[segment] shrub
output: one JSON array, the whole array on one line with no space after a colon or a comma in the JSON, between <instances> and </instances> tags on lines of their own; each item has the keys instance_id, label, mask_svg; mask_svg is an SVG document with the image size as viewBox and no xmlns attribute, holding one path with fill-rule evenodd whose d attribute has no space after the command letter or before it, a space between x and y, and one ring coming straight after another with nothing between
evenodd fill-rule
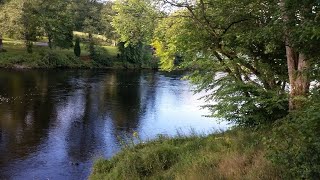
<instances>
[{"instance_id":1,"label":"shrub","mask_svg":"<svg viewBox=\"0 0 320 180\"><path fill-rule=\"evenodd\" d=\"M94 56L93 54L92 57L91 57L96 64L98 66L102 66L109 67L113 64L111 58L110 58L108 53L106 49L98 47L96 47L95 50Z\"/></svg>"},{"instance_id":2,"label":"shrub","mask_svg":"<svg viewBox=\"0 0 320 180\"><path fill-rule=\"evenodd\" d=\"M296 177L303 179L320 179L320 108L319 93L315 93L312 97L313 101L308 103L302 110L292 113L282 120L280 122L274 129L271 138L267 141L268 145L268 157L275 163L284 167L288 173L285 175L289 178Z\"/></svg>"},{"instance_id":3,"label":"shrub","mask_svg":"<svg viewBox=\"0 0 320 180\"><path fill-rule=\"evenodd\" d=\"M74 54L78 57L80 57L81 53L80 43L80 39L78 38L76 38L74 49Z\"/></svg>"},{"instance_id":4,"label":"shrub","mask_svg":"<svg viewBox=\"0 0 320 180\"><path fill-rule=\"evenodd\" d=\"M41 67L55 68L56 67L68 67L70 68L75 67L79 67L83 66L83 63L81 61L77 60L76 56L74 56L72 52L64 52L52 50L47 50L49 51L44 51L39 54L42 56L41 61Z\"/></svg>"}]
</instances>

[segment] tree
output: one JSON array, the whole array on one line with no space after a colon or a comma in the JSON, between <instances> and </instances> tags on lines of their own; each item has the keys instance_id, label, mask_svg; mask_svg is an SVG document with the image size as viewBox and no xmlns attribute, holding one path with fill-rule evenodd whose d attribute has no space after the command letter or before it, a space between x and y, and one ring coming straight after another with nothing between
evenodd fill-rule
<instances>
[{"instance_id":1,"label":"tree","mask_svg":"<svg viewBox=\"0 0 320 180\"><path fill-rule=\"evenodd\" d=\"M10 0L12 1L6 1L1 3L3 4L0 4L0 12L1 10L0 17L0 28L1 40L3 37L3 35L7 35L10 37L16 37L21 38L22 26L20 22L22 11L22 2L21 4L19 0ZM3 49L3 44L2 47Z\"/></svg>"},{"instance_id":2,"label":"tree","mask_svg":"<svg viewBox=\"0 0 320 180\"><path fill-rule=\"evenodd\" d=\"M257 125L267 122L271 122L286 115L289 104L288 100L292 101L292 97L297 95L291 86L291 99L287 98L288 91L287 84L295 86L289 76L292 72L286 70L291 66L286 60L286 50L284 37L288 37L282 29L287 29L283 22L283 15L279 16L280 9L278 2L261 0L236 1L230 0L223 1L213 0L201 0L193 3L170 1L165 2L181 9L165 19L159 24L154 42L160 47L156 52L162 59L162 64L173 65L173 61L177 54L182 56L184 61L183 67L194 69L191 80L198 85L198 91L204 90L211 92L205 97L208 101L212 100L217 101L214 105L207 105L213 111L213 115L245 125ZM289 34L297 40L301 40L300 47L305 47L312 50L313 58L320 60L316 50L318 37L316 29L320 25L315 19L319 7L314 2L308 1L302 7L300 2L295 2L295 12L302 12L304 6L310 7L305 10L310 13L308 23L293 23ZM308 70L303 66L307 73L301 73L300 81L315 68L319 67L314 64ZM298 31L305 26L304 33ZM298 13L295 17L302 17Z\"/></svg>"},{"instance_id":3,"label":"tree","mask_svg":"<svg viewBox=\"0 0 320 180\"><path fill-rule=\"evenodd\" d=\"M151 2L147 0L116 0L113 9L117 14L113 17L112 24L116 31L120 37L120 41L124 42L127 44L150 43L156 23L157 13L156 9L153 7Z\"/></svg>"},{"instance_id":4,"label":"tree","mask_svg":"<svg viewBox=\"0 0 320 180\"><path fill-rule=\"evenodd\" d=\"M4 51L3 48L3 39L1 33L0 35L0 52Z\"/></svg>"},{"instance_id":5,"label":"tree","mask_svg":"<svg viewBox=\"0 0 320 180\"><path fill-rule=\"evenodd\" d=\"M3 40L1 30L0 31L0 52L4 51L3 50ZM0 12L2 9L2 7L4 3L3 1L0 1Z\"/></svg>"},{"instance_id":6,"label":"tree","mask_svg":"<svg viewBox=\"0 0 320 180\"><path fill-rule=\"evenodd\" d=\"M288 71L290 86L290 96L289 105L291 110L299 109L309 92L311 79L310 76L312 68L317 62L312 62L312 58L316 59L319 58L320 34L319 36L320 21L319 14L320 6L320 2L315 0L301 1L290 0L288 1L280 0L279 4L281 12L282 12L281 17L283 25L284 38L284 42L286 49L286 55L288 67Z\"/></svg>"},{"instance_id":7,"label":"tree","mask_svg":"<svg viewBox=\"0 0 320 180\"><path fill-rule=\"evenodd\" d=\"M22 34L27 50L28 53L32 53L33 52L32 47L33 49L33 41L36 41L39 34L39 32L40 22L36 12L37 12L37 8L38 4L37 0L26 0L28 1L24 1L22 8L22 13L20 21L22 25Z\"/></svg>"},{"instance_id":8,"label":"tree","mask_svg":"<svg viewBox=\"0 0 320 180\"><path fill-rule=\"evenodd\" d=\"M119 34L121 43L119 43L119 52L120 50L122 60L141 66L146 62L143 62L152 59L147 55L151 53L151 49L146 46L151 43L151 41L156 24L158 16L158 12L150 1L146 0L116 0L113 9L116 13L112 20L112 24L115 29L115 31Z\"/></svg>"},{"instance_id":9,"label":"tree","mask_svg":"<svg viewBox=\"0 0 320 180\"><path fill-rule=\"evenodd\" d=\"M115 28L111 25L113 17L114 15L115 17L116 13L112 8L112 7L114 4L113 2L109 1L104 4L102 9L101 12L101 22L103 27L102 31L105 37L107 37L108 40L111 40L113 45L116 46L116 43L119 37L117 33L115 32Z\"/></svg>"},{"instance_id":10,"label":"tree","mask_svg":"<svg viewBox=\"0 0 320 180\"><path fill-rule=\"evenodd\" d=\"M73 29L74 25L73 24L71 11L71 7L70 1L62 0L53 0L51 1L41 0L37 9L37 13L40 23L41 28L44 30L44 34L48 37L48 44L51 49L54 46L65 48L69 48L73 46Z\"/></svg>"},{"instance_id":11,"label":"tree","mask_svg":"<svg viewBox=\"0 0 320 180\"><path fill-rule=\"evenodd\" d=\"M72 46L73 34L73 23L71 14L70 9L70 1L58 0L51 1L35 0L29 0L25 1L19 0L12 0L3 6L2 11L3 12L0 16L0 28L2 32L7 35L14 38L18 39L22 39L25 41L28 52L32 52L32 47L33 41L37 40L37 37L45 35L48 37L48 42L50 49L54 46L68 48Z\"/></svg>"},{"instance_id":12,"label":"tree","mask_svg":"<svg viewBox=\"0 0 320 180\"><path fill-rule=\"evenodd\" d=\"M83 3L83 5L79 5L78 8L79 14L81 14L81 18L77 20L80 22L76 22L76 28L81 29L83 32L88 33L89 49L90 55L92 59L96 55L95 44L93 36L93 34L98 34L102 32L103 32L103 24L101 21L101 10L103 6L103 4L97 1L87 0L78 0L78 1ZM86 5L83 7L81 6Z\"/></svg>"},{"instance_id":13,"label":"tree","mask_svg":"<svg viewBox=\"0 0 320 180\"><path fill-rule=\"evenodd\" d=\"M78 38L76 38L74 49L74 54L78 57L80 57L81 53L80 43L80 39Z\"/></svg>"},{"instance_id":14,"label":"tree","mask_svg":"<svg viewBox=\"0 0 320 180\"><path fill-rule=\"evenodd\" d=\"M39 35L39 22L36 13L35 9L37 5L37 0L29 0L25 1L19 0L12 0L6 3L5 3L1 10L2 12L0 15L0 30L5 34L11 37L24 40L28 52L32 52L32 41L36 40L37 35Z\"/></svg>"}]
</instances>

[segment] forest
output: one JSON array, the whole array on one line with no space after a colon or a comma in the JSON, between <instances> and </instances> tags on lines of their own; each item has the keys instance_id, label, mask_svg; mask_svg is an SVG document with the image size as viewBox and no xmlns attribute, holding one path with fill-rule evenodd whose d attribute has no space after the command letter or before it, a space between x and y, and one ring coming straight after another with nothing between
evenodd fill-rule
<instances>
[{"instance_id":1,"label":"forest","mask_svg":"<svg viewBox=\"0 0 320 180\"><path fill-rule=\"evenodd\" d=\"M130 146L109 160L102 159L96 162L91 175L91 179L120 179L128 177L135 179L155 178L160 179L320 179L320 173L320 35L320 0L129 0L102 1L88 0L2 0L0 6L0 66L6 68L57 68L61 67L74 68L87 68L158 69L162 71L188 71L186 78L195 86L195 93L205 92L203 108L210 109L209 117L230 123L234 126L229 130L204 137L162 137L149 143Z\"/></svg>"}]
</instances>

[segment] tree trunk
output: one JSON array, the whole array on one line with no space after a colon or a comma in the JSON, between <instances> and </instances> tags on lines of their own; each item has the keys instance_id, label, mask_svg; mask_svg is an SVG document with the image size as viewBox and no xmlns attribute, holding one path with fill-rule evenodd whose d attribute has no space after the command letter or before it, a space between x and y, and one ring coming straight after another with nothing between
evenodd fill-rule
<instances>
[{"instance_id":1,"label":"tree trunk","mask_svg":"<svg viewBox=\"0 0 320 180\"><path fill-rule=\"evenodd\" d=\"M52 39L51 35L48 35L48 45L51 50L52 48Z\"/></svg>"},{"instance_id":2,"label":"tree trunk","mask_svg":"<svg viewBox=\"0 0 320 180\"><path fill-rule=\"evenodd\" d=\"M1 33L0 35L0 52L4 51L3 50L3 41Z\"/></svg>"},{"instance_id":3,"label":"tree trunk","mask_svg":"<svg viewBox=\"0 0 320 180\"><path fill-rule=\"evenodd\" d=\"M302 106L303 102L303 98L306 97L309 91L310 85L310 80L308 74L309 68L308 61L304 53L296 51L293 47L291 42L290 41L289 37L290 33L290 29L288 26L288 24L291 20L288 14L287 15L285 0L280 0L280 7L282 11L282 15L284 26L285 43L286 49L286 54L288 70L289 80L290 86L289 109L290 111L298 109Z\"/></svg>"},{"instance_id":4,"label":"tree trunk","mask_svg":"<svg viewBox=\"0 0 320 180\"><path fill-rule=\"evenodd\" d=\"M310 80L308 76L308 72L309 68L308 61L303 53L295 53L293 48L287 45L286 48L287 61L288 67L288 71L290 87L289 108L290 110L294 110L298 109L302 106L303 102L303 98L306 97L309 91L310 84Z\"/></svg>"},{"instance_id":5,"label":"tree trunk","mask_svg":"<svg viewBox=\"0 0 320 180\"><path fill-rule=\"evenodd\" d=\"M93 36L90 32L89 35L89 49L90 57L92 60L95 56L95 52L94 41Z\"/></svg>"}]
</instances>

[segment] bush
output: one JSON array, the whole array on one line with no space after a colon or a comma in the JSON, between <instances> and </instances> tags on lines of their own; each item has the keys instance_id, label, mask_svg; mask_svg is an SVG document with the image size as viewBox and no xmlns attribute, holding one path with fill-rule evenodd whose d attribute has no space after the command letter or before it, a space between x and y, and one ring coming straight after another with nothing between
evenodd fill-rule
<instances>
[{"instance_id":1,"label":"bush","mask_svg":"<svg viewBox=\"0 0 320 180\"><path fill-rule=\"evenodd\" d=\"M120 52L119 58L123 61L123 63L126 68L130 68L130 66L148 68L158 68L159 59L154 57L152 53L153 53L153 51L152 46L146 45L145 45L141 42L140 42L136 44L130 44L126 45L123 41L118 44L118 48Z\"/></svg>"},{"instance_id":2,"label":"bush","mask_svg":"<svg viewBox=\"0 0 320 180\"><path fill-rule=\"evenodd\" d=\"M74 49L74 54L78 57L80 57L81 53L80 43L80 39L78 38L76 38Z\"/></svg>"},{"instance_id":3,"label":"bush","mask_svg":"<svg viewBox=\"0 0 320 180\"><path fill-rule=\"evenodd\" d=\"M291 178L312 179L320 179L320 107L320 103L319 93L315 93L312 98L314 102L309 102L309 104L301 110L290 114L278 124L279 125L274 128L272 137L267 141L268 145L268 156L273 162L284 167L287 173L287 178Z\"/></svg>"},{"instance_id":4,"label":"bush","mask_svg":"<svg viewBox=\"0 0 320 180\"><path fill-rule=\"evenodd\" d=\"M95 47L95 51L94 55L91 56L93 57L91 57L96 64L97 66L101 66L108 67L112 66L113 63L106 49L99 47Z\"/></svg>"},{"instance_id":5,"label":"bush","mask_svg":"<svg viewBox=\"0 0 320 180\"><path fill-rule=\"evenodd\" d=\"M81 61L75 56L70 52L64 52L52 50L47 50L49 51L44 51L39 54L42 56L41 61L40 67L56 68L57 67L66 67L70 68L75 67L82 67L83 65L82 61Z\"/></svg>"}]
</instances>

